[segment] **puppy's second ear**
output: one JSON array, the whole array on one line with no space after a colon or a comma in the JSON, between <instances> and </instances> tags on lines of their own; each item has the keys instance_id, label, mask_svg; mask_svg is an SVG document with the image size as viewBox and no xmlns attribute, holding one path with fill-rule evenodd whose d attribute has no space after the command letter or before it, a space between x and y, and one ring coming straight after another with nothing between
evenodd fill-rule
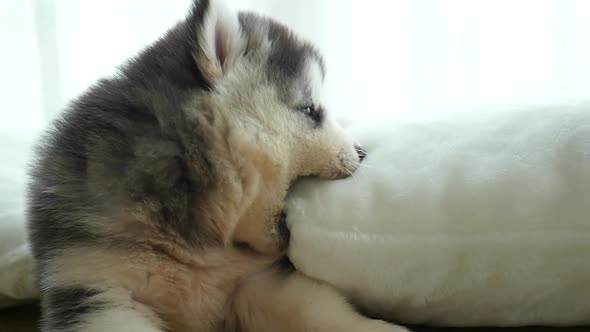
<instances>
[{"instance_id":1,"label":"puppy's second ear","mask_svg":"<svg viewBox=\"0 0 590 332\"><path fill-rule=\"evenodd\" d=\"M221 79L227 71L244 51L246 44L246 40L242 35L238 18L237 13L231 10L220 0L196 0L193 6L189 19L193 21L188 24L193 24L195 36L192 36L193 40L193 55L196 62L205 79L212 84Z\"/></svg>"}]
</instances>

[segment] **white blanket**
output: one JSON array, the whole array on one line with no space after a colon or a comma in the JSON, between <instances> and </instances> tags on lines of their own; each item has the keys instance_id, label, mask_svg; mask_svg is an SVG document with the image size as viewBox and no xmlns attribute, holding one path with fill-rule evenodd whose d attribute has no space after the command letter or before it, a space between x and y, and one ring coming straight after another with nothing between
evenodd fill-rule
<instances>
[{"instance_id":1,"label":"white blanket","mask_svg":"<svg viewBox=\"0 0 590 332\"><path fill-rule=\"evenodd\" d=\"M590 323L590 108L588 104L513 112L480 113L450 116L446 119L403 123L384 121L352 126L354 137L369 151L365 164L351 179L327 182L312 180L303 181L292 192L287 211L292 234L290 256L296 267L312 277L329 283L343 291L358 305L382 317L405 323L426 323L451 326L581 325Z\"/></svg>"}]
</instances>

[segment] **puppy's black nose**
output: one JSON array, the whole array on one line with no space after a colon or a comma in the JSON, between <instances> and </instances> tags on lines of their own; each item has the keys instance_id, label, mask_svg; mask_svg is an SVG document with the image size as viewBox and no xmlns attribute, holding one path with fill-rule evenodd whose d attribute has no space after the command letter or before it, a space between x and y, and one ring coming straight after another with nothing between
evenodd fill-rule
<instances>
[{"instance_id":1,"label":"puppy's black nose","mask_svg":"<svg viewBox=\"0 0 590 332\"><path fill-rule=\"evenodd\" d=\"M355 150L356 150L358 155L361 162L364 160L367 155L366 151L359 146L360 145L355 145Z\"/></svg>"}]
</instances>

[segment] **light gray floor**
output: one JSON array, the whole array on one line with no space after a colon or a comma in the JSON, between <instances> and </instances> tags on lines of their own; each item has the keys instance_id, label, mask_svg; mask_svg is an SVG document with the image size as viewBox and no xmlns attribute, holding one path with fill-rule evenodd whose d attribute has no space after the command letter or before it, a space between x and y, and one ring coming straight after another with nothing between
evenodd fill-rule
<instances>
[{"instance_id":1,"label":"light gray floor","mask_svg":"<svg viewBox=\"0 0 590 332\"><path fill-rule=\"evenodd\" d=\"M29 305L18 308L2 311L0 311L0 332L38 332L39 309L37 305ZM507 328L503 329L493 328L480 328L458 329L454 329L427 327L410 327L411 330L419 332L559 332L590 332L590 327L570 328L539 328L535 327L525 328ZM371 332L369 331L358 331L361 332Z\"/></svg>"}]
</instances>

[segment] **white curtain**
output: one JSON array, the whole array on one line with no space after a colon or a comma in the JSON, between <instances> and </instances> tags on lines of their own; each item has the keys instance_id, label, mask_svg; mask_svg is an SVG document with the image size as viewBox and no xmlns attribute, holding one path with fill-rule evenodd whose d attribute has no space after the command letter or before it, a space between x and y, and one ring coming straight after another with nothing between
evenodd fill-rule
<instances>
[{"instance_id":1,"label":"white curtain","mask_svg":"<svg viewBox=\"0 0 590 332\"><path fill-rule=\"evenodd\" d=\"M590 0L266 0L225 0L231 7L262 12L284 22L315 42L324 53L328 64L327 103L334 112L363 117L413 116L501 104L539 104L557 100L582 99L587 96L590 83L590 19ZM43 127L66 103L99 77L112 73L117 65L160 35L176 21L184 16L191 0L0 0L0 36L3 44L0 54L1 131L35 131Z\"/></svg>"}]
</instances>

